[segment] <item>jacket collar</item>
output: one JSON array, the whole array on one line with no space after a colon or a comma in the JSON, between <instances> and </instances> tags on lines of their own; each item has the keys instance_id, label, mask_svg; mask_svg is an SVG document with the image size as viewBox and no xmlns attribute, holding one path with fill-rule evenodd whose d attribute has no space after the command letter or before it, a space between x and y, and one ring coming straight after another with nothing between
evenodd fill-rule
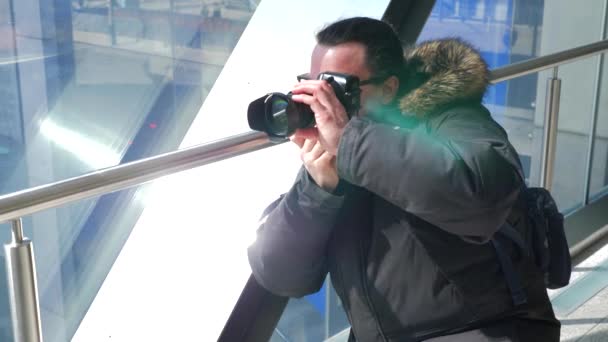
<instances>
[{"instance_id":1,"label":"jacket collar","mask_svg":"<svg viewBox=\"0 0 608 342\"><path fill-rule=\"evenodd\" d=\"M450 105L461 102L473 102L480 103L489 83L489 71L487 65L477 51L465 42L457 39L444 39L425 42L406 50L405 57L410 71L406 77L406 92L399 101L399 107L402 115L425 118Z\"/></svg>"}]
</instances>

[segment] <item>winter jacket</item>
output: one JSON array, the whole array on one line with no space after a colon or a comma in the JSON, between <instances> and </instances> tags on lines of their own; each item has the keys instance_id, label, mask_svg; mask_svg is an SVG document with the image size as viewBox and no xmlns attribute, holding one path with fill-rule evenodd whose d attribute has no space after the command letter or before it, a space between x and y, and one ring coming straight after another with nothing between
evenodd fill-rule
<instances>
[{"instance_id":1,"label":"winter jacket","mask_svg":"<svg viewBox=\"0 0 608 342\"><path fill-rule=\"evenodd\" d=\"M329 193L317 186L303 167L292 188L268 208L255 243L247 250L254 278L271 292L283 296L298 297L319 291L328 271L351 324L351 341L421 341L440 336L489 327L506 322L523 322L538 329L536 336L559 336L559 324L554 316L541 275L533 263L512 244L506 247L521 277L529 302L515 308L494 249L488 240L507 220L525 236L528 228L519 194L522 183L521 170L517 153L508 140L507 135L480 103L488 84L488 68L477 52L459 40L441 40L424 43L406 53L407 62L415 68L417 77L424 80L400 99L398 116L375 120L373 116L352 118L345 128L337 153L337 166L341 192Z\"/></svg>"}]
</instances>

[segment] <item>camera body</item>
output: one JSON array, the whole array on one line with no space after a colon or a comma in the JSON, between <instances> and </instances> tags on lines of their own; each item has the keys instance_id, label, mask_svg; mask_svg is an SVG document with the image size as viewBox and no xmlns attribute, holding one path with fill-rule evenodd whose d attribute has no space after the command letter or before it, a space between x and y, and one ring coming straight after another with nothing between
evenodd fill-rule
<instances>
[{"instance_id":1,"label":"camera body","mask_svg":"<svg viewBox=\"0 0 608 342\"><path fill-rule=\"evenodd\" d=\"M360 89L359 78L353 75L336 73L325 72L318 75L318 79L327 81L332 87L338 99L345 108L347 114L350 119L353 115L357 115L360 108Z\"/></svg>"},{"instance_id":2,"label":"camera body","mask_svg":"<svg viewBox=\"0 0 608 342\"><path fill-rule=\"evenodd\" d=\"M288 137L294 133L296 129L310 127L315 124L314 117L314 113L308 105L296 102L291 99L292 93L290 92L286 94L274 92L263 96L251 102L248 108L248 122L251 129L258 131L266 132L272 138L278 138L282 140ZM349 118L358 113L360 106L360 87L358 77L352 75L329 72L323 72L318 75L317 79L327 81L332 87L339 101L344 107ZM298 80L307 79L299 75Z\"/></svg>"}]
</instances>

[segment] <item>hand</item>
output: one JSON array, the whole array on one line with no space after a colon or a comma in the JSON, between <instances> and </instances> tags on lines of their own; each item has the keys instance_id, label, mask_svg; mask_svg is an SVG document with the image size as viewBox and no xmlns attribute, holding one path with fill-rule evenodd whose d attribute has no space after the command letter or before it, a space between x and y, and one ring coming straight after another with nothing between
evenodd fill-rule
<instances>
[{"instance_id":1,"label":"hand","mask_svg":"<svg viewBox=\"0 0 608 342\"><path fill-rule=\"evenodd\" d=\"M333 192L338 185L339 179L336 166L336 156L328 153L316 139L306 139L296 134L290 138L294 143L300 147L300 157L306 169L317 185L329 192Z\"/></svg>"},{"instance_id":2,"label":"hand","mask_svg":"<svg viewBox=\"0 0 608 342\"><path fill-rule=\"evenodd\" d=\"M334 157L337 153L339 143L345 127L348 122L348 117L345 109L336 96L332 86L327 82L323 80L304 80L296 85L292 92L293 94L292 99L296 102L304 103L310 106L315 115L316 127L314 128L301 129L296 132L299 136L311 139L317 139L325 151Z\"/></svg>"}]
</instances>

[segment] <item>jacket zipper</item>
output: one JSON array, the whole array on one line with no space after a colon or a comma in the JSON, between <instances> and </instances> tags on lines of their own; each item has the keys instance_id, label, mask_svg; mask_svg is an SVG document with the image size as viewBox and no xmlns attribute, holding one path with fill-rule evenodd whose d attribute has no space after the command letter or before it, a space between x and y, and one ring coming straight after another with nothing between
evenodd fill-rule
<instances>
[{"instance_id":1,"label":"jacket zipper","mask_svg":"<svg viewBox=\"0 0 608 342\"><path fill-rule=\"evenodd\" d=\"M351 309L350 305L347 306L347 304L343 302L344 308L346 310L344 310L351 325L350 329L354 337L355 341L359 341L358 337L357 339L357 334L354 327L351 313L350 309ZM336 269L338 274L340 284L339 284L343 289L343 282L342 271L339 266L336 265ZM342 296L344 296L344 293L342 293Z\"/></svg>"},{"instance_id":2,"label":"jacket zipper","mask_svg":"<svg viewBox=\"0 0 608 342\"><path fill-rule=\"evenodd\" d=\"M360 251L359 256L360 268L361 270L360 279L363 290L363 294L374 319L378 331L383 341L388 342L388 340L384 332L380 323L378 315L372 302L371 297L369 294L366 277L367 271L367 266L364 258L365 252L362 238L359 241L359 247Z\"/></svg>"},{"instance_id":3,"label":"jacket zipper","mask_svg":"<svg viewBox=\"0 0 608 342\"><path fill-rule=\"evenodd\" d=\"M342 269L335 256L331 258L331 262L332 262L336 271L336 279L339 286L335 286L336 292L337 292L344 307L344 311L348 319L351 324L351 330L352 334L356 341L358 341L356 332L352 324L352 316L350 310L350 305L341 299L344 298L343 285L344 287L344 281ZM332 237L332 245L335 241L335 237ZM338 294L338 291L343 292Z\"/></svg>"}]
</instances>

